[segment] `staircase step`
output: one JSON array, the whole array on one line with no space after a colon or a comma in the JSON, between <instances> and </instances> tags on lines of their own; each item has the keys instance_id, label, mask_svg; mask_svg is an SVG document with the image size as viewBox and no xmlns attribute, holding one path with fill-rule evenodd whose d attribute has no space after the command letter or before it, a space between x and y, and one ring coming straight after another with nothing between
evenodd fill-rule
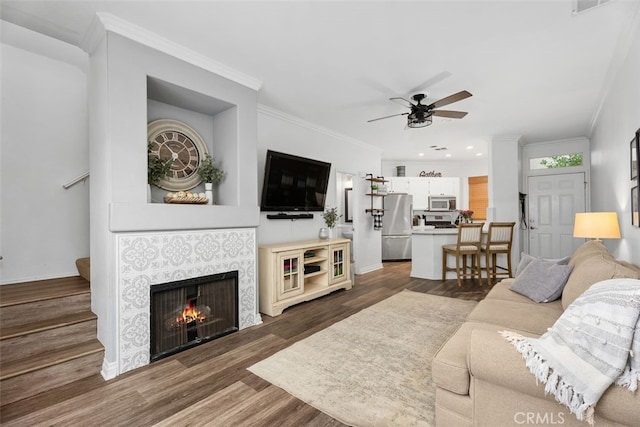
<instances>
[{"instance_id":1,"label":"staircase step","mask_svg":"<svg viewBox=\"0 0 640 427\"><path fill-rule=\"evenodd\" d=\"M87 310L67 315L59 316L54 318L37 321L33 321L23 324L10 327L5 327L5 325L0 325L0 340L3 340L25 335L32 334L66 326L72 325L97 319L97 316L92 312Z\"/></svg>"},{"instance_id":2,"label":"staircase step","mask_svg":"<svg viewBox=\"0 0 640 427\"><path fill-rule=\"evenodd\" d=\"M91 306L90 283L78 276L71 278L67 278L0 286L0 296L2 303L0 313L0 323L3 329L17 327L21 325L37 323L62 316L75 314L79 312L89 311Z\"/></svg>"},{"instance_id":3,"label":"staircase step","mask_svg":"<svg viewBox=\"0 0 640 427\"><path fill-rule=\"evenodd\" d=\"M5 285L0 286L0 308L27 303L35 302L69 296L90 293L90 286L89 282L80 276L71 276L69 277Z\"/></svg>"},{"instance_id":4,"label":"staircase step","mask_svg":"<svg viewBox=\"0 0 640 427\"><path fill-rule=\"evenodd\" d=\"M84 344L52 351L47 355L29 358L22 364L16 362L9 363L1 368L0 399L4 405L34 396L45 391L95 375L100 371L104 352L102 345L96 339Z\"/></svg>"},{"instance_id":5,"label":"staircase step","mask_svg":"<svg viewBox=\"0 0 640 427\"><path fill-rule=\"evenodd\" d=\"M40 370L80 358L89 355L103 352L103 347L97 339L93 339L83 343L51 350L47 353L39 354L26 358L5 363L0 366L0 379L3 383L1 388L4 388L4 381L15 377Z\"/></svg>"},{"instance_id":6,"label":"staircase step","mask_svg":"<svg viewBox=\"0 0 640 427\"><path fill-rule=\"evenodd\" d=\"M64 347L90 340L96 337L97 317L91 310L58 317L48 320L39 321L7 328L3 327L0 330L0 351L3 363L32 356L39 353L49 352L53 344L57 347Z\"/></svg>"},{"instance_id":7,"label":"staircase step","mask_svg":"<svg viewBox=\"0 0 640 427\"><path fill-rule=\"evenodd\" d=\"M90 258L86 257L88 258L81 258L76 260L76 266L79 273L81 277L82 277L88 281L90 281Z\"/></svg>"},{"instance_id":8,"label":"staircase step","mask_svg":"<svg viewBox=\"0 0 640 427\"><path fill-rule=\"evenodd\" d=\"M97 316L91 312L90 282L79 276L62 278L0 286L0 390L0 399L3 405L25 399L48 390L68 384L99 373L103 362L104 348L96 338Z\"/></svg>"}]
</instances>

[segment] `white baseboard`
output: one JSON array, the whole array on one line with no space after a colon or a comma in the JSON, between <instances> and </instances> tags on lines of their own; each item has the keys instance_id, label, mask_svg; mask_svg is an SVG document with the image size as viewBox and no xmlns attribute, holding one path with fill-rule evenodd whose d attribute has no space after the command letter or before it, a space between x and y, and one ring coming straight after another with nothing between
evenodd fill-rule
<instances>
[{"instance_id":1,"label":"white baseboard","mask_svg":"<svg viewBox=\"0 0 640 427\"><path fill-rule=\"evenodd\" d=\"M366 266L359 269L361 270L355 273L357 274L364 274L384 268L382 263L378 263L380 264L375 264L370 266Z\"/></svg>"},{"instance_id":2,"label":"white baseboard","mask_svg":"<svg viewBox=\"0 0 640 427\"><path fill-rule=\"evenodd\" d=\"M79 276L79 272L76 270L74 271L57 273L48 275L34 276L25 277L17 278L11 278L5 281L0 282L0 285L5 285L21 283L36 281L54 279L70 277Z\"/></svg>"},{"instance_id":3,"label":"white baseboard","mask_svg":"<svg viewBox=\"0 0 640 427\"><path fill-rule=\"evenodd\" d=\"M117 368L117 362L108 362L105 357L103 361L102 367L101 374L105 380L109 380L114 378L118 375Z\"/></svg>"}]
</instances>

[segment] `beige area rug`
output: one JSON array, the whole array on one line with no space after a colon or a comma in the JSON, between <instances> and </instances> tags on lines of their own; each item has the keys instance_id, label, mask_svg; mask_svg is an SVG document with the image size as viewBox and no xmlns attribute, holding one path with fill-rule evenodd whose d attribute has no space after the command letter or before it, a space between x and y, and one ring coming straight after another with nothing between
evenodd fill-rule
<instances>
[{"instance_id":1,"label":"beige area rug","mask_svg":"<svg viewBox=\"0 0 640 427\"><path fill-rule=\"evenodd\" d=\"M431 377L431 360L444 341L454 333L477 303L405 290L357 313L299 342L250 367L250 371L345 424L364 427L381 426L435 426L434 417L435 390Z\"/></svg>"}]
</instances>

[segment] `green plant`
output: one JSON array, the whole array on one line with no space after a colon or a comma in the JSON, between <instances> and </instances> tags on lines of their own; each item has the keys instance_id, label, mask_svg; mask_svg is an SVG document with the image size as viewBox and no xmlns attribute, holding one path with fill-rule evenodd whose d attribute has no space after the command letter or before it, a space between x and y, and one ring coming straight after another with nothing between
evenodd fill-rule
<instances>
[{"instance_id":1,"label":"green plant","mask_svg":"<svg viewBox=\"0 0 640 427\"><path fill-rule=\"evenodd\" d=\"M174 159L171 159L164 161L158 157L151 155L151 145L149 142L148 147L148 184L152 184L154 185L168 173L171 168Z\"/></svg>"},{"instance_id":2,"label":"green plant","mask_svg":"<svg viewBox=\"0 0 640 427\"><path fill-rule=\"evenodd\" d=\"M552 156L548 159L541 159L540 164L549 168L558 168L563 167L578 166L582 165L583 161L583 157L582 153L575 153L577 154L562 155L556 156Z\"/></svg>"},{"instance_id":3,"label":"green plant","mask_svg":"<svg viewBox=\"0 0 640 427\"><path fill-rule=\"evenodd\" d=\"M342 215L338 214L338 210L337 207L329 208L328 207L323 214L323 218L328 228L332 229L333 228L334 228L337 222Z\"/></svg>"},{"instance_id":4,"label":"green plant","mask_svg":"<svg viewBox=\"0 0 640 427\"><path fill-rule=\"evenodd\" d=\"M213 158L207 153L201 163L198 169L198 174L202 180L206 183L210 183L215 184L221 182L224 177L224 171L216 168L213 164Z\"/></svg>"}]
</instances>

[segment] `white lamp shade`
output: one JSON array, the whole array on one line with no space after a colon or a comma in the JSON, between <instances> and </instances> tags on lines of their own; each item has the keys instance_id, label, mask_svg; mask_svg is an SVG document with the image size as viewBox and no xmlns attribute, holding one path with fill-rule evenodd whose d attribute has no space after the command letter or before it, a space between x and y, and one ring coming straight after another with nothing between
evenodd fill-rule
<instances>
[{"instance_id":1,"label":"white lamp shade","mask_svg":"<svg viewBox=\"0 0 640 427\"><path fill-rule=\"evenodd\" d=\"M577 238L592 238L596 239L611 238L620 238L621 236L616 212L589 212L585 213L575 213L574 233L573 236Z\"/></svg>"}]
</instances>

